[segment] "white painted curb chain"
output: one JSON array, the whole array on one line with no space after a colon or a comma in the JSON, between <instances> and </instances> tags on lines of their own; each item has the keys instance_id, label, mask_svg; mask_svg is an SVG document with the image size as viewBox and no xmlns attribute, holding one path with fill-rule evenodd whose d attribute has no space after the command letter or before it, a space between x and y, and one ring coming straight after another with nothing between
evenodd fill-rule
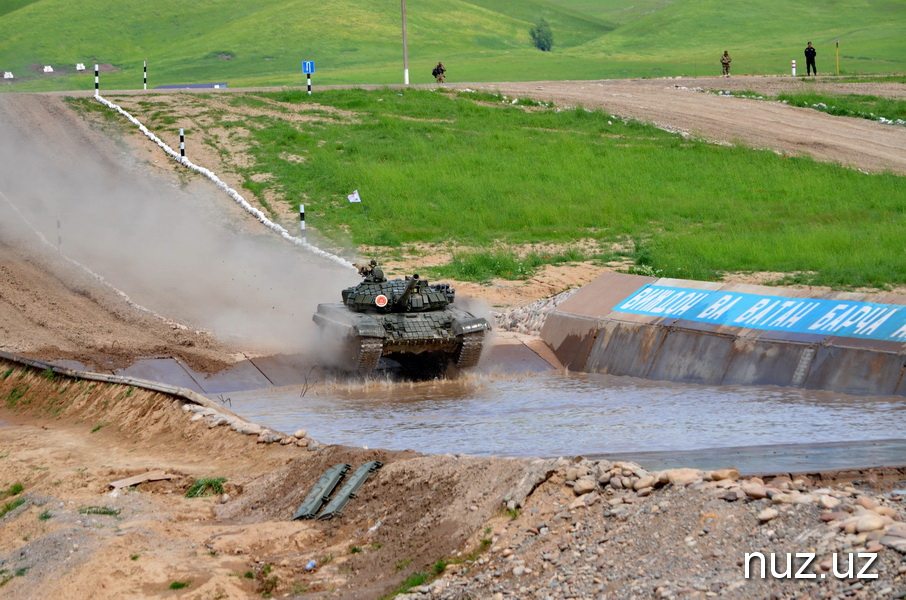
<instances>
[{"instance_id":1,"label":"white painted curb chain","mask_svg":"<svg viewBox=\"0 0 906 600\"><path fill-rule=\"evenodd\" d=\"M171 148L128 112L96 93L95 99L99 102L121 114L138 127L138 129L161 148L172 158L184 166L202 175L210 180L259 221L286 240L302 247L316 255L346 267L355 268L353 263L341 257L325 251L309 243L304 239L290 235L285 228L269 220L263 212L249 204L238 192L231 188L214 173L208 169L196 165Z\"/></svg>"}]
</instances>

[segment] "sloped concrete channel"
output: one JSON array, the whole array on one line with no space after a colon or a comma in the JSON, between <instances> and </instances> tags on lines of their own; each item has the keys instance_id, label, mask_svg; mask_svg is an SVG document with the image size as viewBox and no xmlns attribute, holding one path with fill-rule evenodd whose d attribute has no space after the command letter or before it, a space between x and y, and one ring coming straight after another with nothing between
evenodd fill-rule
<instances>
[{"instance_id":1,"label":"sloped concrete channel","mask_svg":"<svg viewBox=\"0 0 906 600\"><path fill-rule=\"evenodd\" d=\"M906 297L890 294L831 293L817 296L803 290L665 279L608 273L582 288L549 315L541 334L563 364L572 370L708 385L773 385L856 394L906 396Z\"/></svg>"}]
</instances>

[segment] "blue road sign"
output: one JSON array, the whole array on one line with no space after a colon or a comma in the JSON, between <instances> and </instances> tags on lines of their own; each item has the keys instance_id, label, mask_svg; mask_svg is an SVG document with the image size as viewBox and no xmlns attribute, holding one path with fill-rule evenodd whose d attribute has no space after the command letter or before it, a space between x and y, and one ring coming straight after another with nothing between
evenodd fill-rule
<instances>
[{"instance_id":1,"label":"blue road sign","mask_svg":"<svg viewBox=\"0 0 906 600\"><path fill-rule=\"evenodd\" d=\"M315 61L302 61L302 70L304 74L311 74L315 72Z\"/></svg>"}]
</instances>

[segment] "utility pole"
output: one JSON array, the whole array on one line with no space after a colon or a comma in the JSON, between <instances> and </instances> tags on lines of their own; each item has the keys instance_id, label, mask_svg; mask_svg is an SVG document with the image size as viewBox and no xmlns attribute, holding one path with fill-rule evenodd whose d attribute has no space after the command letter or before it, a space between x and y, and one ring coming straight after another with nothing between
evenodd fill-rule
<instances>
[{"instance_id":1,"label":"utility pole","mask_svg":"<svg viewBox=\"0 0 906 600\"><path fill-rule=\"evenodd\" d=\"M840 76L839 57L839 39L837 39L835 43L836 49L835 53L836 55L836 75Z\"/></svg>"},{"instance_id":2,"label":"utility pole","mask_svg":"<svg viewBox=\"0 0 906 600\"><path fill-rule=\"evenodd\" d=\"M408 52L407 47L406 13L406 5L405 0L401 0L402 26L403 57L404 65L404 84L409 86Z\"/></svg>"}]
</instances>

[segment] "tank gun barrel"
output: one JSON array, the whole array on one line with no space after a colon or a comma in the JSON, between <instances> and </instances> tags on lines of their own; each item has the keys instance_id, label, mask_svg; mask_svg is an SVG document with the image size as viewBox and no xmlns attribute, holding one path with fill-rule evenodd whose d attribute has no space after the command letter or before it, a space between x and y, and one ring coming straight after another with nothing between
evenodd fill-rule
<instances>
[{"instance_id":1,"label":"tank gun barrel","mask_svg":"<svg viewBox=\"0 0 906 600\"><path fill-rule=\"evenodd\" d=\"M408 282L403 292L395 303L397 308L404 308L409 299L410 296L417 286L419 281L419 274L413 274L412 278Z\"/></svg>"}]
</instances>

